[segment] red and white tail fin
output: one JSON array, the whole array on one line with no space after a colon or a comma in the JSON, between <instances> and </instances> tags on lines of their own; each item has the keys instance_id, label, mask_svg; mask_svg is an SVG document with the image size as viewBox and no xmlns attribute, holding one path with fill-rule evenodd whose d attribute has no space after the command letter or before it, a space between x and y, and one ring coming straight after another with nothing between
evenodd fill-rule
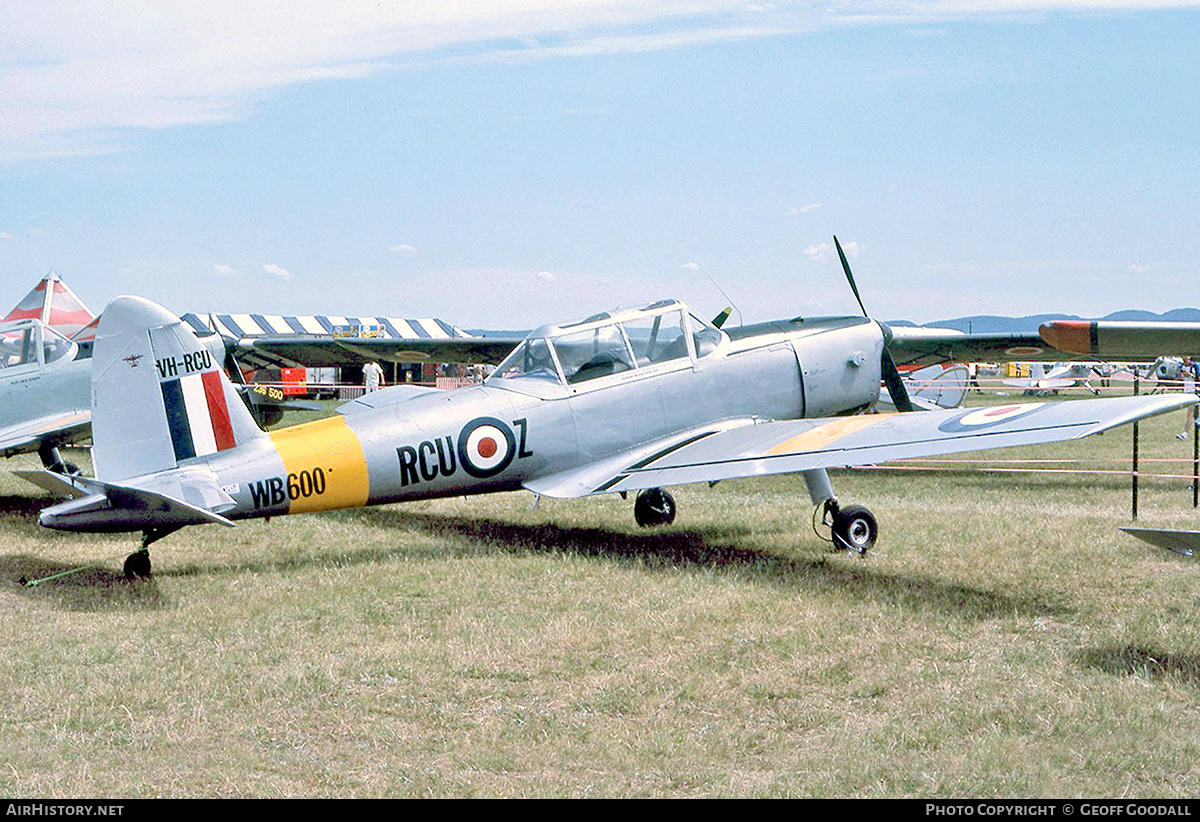
<instances>
[{"instance_id":1,"label":"red and white tail fin","mask_svg":"<svg viewBox=\"0 0 1200 822\"><path fill-rule=\"evenodd\" d=\"M249 440L264 436L223 371L221 362L178 317L153 302L138 297L118 297L102 312L94 350L92 385L93 460L97 479L116 481L172 468L186 461L222 452Z\"/></svg>"}]
</instances>

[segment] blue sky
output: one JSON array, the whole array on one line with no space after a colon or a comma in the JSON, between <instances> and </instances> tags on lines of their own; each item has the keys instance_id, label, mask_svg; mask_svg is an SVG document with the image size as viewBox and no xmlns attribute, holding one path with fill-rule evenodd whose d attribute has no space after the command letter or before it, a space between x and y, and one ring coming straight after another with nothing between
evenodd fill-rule
<instances>
[{"instance_id":1,"label":"blue sky","mask_svg":"<svg viewBox=\"0 0 1200 822\"><path fill-rule=\"evenodd\" d=\"M132 3L13 1L0 8L0 306L13 305L44 272L54 268L95 310L123 292L150 296L173 310L438 316L465 327L515 328L675 296L713 315L731 295L745 320L857 311L830 246L835 232L846 246L867 306L876 317L923 322L963 314L1067 312L1094 317L1127 307L1157 311L1200 304L1200 14L1196 3L1028 0L980 2L616 2L612 0L369 3L281 2Z\"/></svg>"}]
</instances>

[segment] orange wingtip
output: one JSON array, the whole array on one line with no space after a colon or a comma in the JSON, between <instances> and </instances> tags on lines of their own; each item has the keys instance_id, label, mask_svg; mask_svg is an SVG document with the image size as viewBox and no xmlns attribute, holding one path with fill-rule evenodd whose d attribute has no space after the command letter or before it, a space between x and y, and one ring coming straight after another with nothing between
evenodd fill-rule
<instances>
[{"instance_id":1,"label":"orange wingtip","mask_svg":"<svg viewBox=\"0 0 1200 822\"><path fill-rule=\"evenodd\" d=\"M1087 321L1068 321L1064 320L1048 322L1042 325L1039 330L1041 337L1050 345L1062 351L1081 354L1090 354L1096 352L1094 341L1094 323Z\"/></svg>"}]
</instances>

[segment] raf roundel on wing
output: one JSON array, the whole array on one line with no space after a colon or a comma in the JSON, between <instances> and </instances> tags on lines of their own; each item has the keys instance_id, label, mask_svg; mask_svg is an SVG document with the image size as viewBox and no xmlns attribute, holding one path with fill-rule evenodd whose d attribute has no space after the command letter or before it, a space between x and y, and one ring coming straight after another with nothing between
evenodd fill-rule
<instances>
[{"instance_id":1,"label":"raf roundel on wing","mask_svg":"<svg viewBox=\"0 0 1200 822\"><path fill-rule=\"evenodd\" d=\"M1014 420L1036 412L1042 407L1042 403L1032 403L991 407L972 410L967 412L962 415L944 422L937 427L940 431L951 433L983 429Z\"/></svg>"}]
</instances>

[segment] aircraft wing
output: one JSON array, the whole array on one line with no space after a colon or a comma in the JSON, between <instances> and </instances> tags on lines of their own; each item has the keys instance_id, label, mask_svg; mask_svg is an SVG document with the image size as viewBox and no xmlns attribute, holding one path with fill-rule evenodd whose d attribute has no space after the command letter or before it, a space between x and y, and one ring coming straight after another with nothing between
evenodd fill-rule
<instances>
[{"instance_id":1,"label":"aircraft wing","mask_svg":"<svg viewBox=\"0 0 1200 822\"><path fill-rule=\"evenodd\" d=\"M591 464L526 482L526 489L549 497L572 497L734 478L871 464L907 458L1082 438L1135 420L1196 404L1195 395L1171 394L1012 405L914 413L866 415L786 421L740 420L686 431Z\"/></svg>"},{"instance_id":2,"label":"aircraft wing","mask_svg":"<svg viewBox=\"0 0 1200 822\"><path fill-rule=\"evenodd\" d=\"M90 437L91 410L70 410L28 420L0 429L0 455L11 456L16 454L37 451L43 441L50 440L56 445L82 441Z\"/></svg>"},{"instance_id":3,"label":"aircraft wing","mask_svg":"<svg viewBox=\"0 0 1200 822\"><path fill-rule=\"evenodd\" d=\"M1062 351L1102 358L1112 357L1145 358L1153 359L1160 355L1200 355L1200 323L1192 322L1064 321L1051 321L1040 326L1041 335L1050 343Z\"/></svg>"},{"instance_id":4,"label":"aircraft wing","mask_svg":"<svg viewBox=\"0 0 1200 822\"><path fill-rule=\"evenodd\" d=\"M1190 557L1194 556L1196 551L1200 549L1200 531L1143 528L1133 527L1121 527L1120 530L1151 544Z\"/></svg>"},{"instance_id":5,"label":"aircraft wing","mask_svg":"<svg viewBox=\"0 0 1200 822\"><path fill-rule=\"evenodd\" d=\"M1049 359L1057 360L1072 359L1073 355L1056 349L1037 333L990 333L966 334L955 330L901 326L888 326L893 336L888 348L897 365L925 365L956 362L998 362Z\"/></svg>"},{"instance_id":6,"label":"aircraft wing","mask_svg":"<svg viewBox=\"0 0 1200 822\"><path fill-rule=\"evenodd\" d=\"M441 362L498 364L524 338L492 337L459 337L408 339L384 338L345 338L328 335L267 335L241 338L237 343L236 358L243 364L258 367L332 367L364 364L371 361L384 362Z\"/></svg>"}]
</instances>

